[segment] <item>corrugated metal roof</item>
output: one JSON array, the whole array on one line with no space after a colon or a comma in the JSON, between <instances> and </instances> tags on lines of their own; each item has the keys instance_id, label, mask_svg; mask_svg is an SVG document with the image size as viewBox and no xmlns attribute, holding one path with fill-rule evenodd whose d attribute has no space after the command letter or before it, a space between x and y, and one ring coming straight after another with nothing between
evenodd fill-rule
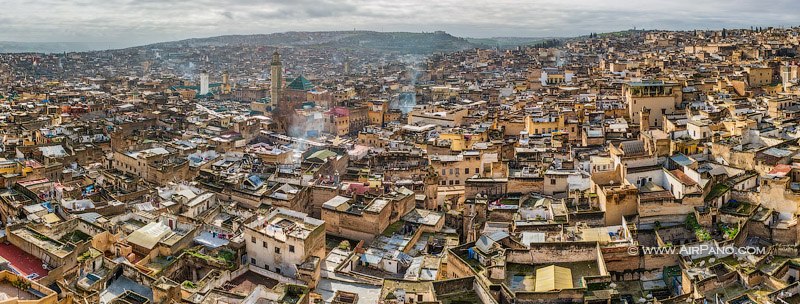
<instances>
[{"instance_id":1,"label":"corrugated metal roof","mask_svg":"<svg viewBox=\"0 0 800 304\"><path fill-rule=\"evenodd\" d=\"M570 269L553 265L551 265L536 270L535 287L534 292L546 292L556 290L570 289L573 288L572 274Z\"/></svg>"},{"instance_id":2,"label":"corrugated metal roof","mask_svg":"<svg viewBox=\"0 0 800 304\"><path fill-rule=\"evenodd\" d=\"M64 148L60 145L55 145L57 146L39 147L40 152L41 151L43 156L48 157L63 157L67 155L67 153Z\"/></svg>"},{"instance_id":3,"label":"corrugated metal roof","mask_svg":"<svg viewBox=\"0 0 800 304\"><path fill-rule=\"evenodd\" d=\"M159 222L151 222L145 226L135 231L129 235L127 241L133 244L146 248L150 249L154 248L157 243L165 236L171 232L171 229L167 226Z\"/></svg>"},{"instance_id":4,"label":"corrugated metal roof","mask_svg":"<svg viewBox=\"0 0 800 304\"><path fill-rule=\"evenodd\" d=\"M486 234L485 234L480 237L476 243L476 247L481 251L485 253L489 253L492 245L496 242L505 238L509 236L509 234L503 231L498 231Z\"/></svg>"}]
</instances>

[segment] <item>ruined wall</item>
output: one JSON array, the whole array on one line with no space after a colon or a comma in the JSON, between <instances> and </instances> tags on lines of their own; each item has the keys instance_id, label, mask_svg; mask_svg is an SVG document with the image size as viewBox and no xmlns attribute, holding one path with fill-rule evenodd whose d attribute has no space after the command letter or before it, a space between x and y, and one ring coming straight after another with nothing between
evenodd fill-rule
<instances>
[{"instance_id":1,"label":"ruined wall","mask_svg":"<svg viewBox=\"0 0 800 304\"><path fill-rule=\"evenodd\" d=\"M773 209L779 212L792 213L798 213L798 205L800 202L800 196L787 189L789 181L788 177L780 180L763 180L759 190L757 200L753 200L753 202L760 202L763 207Z\"/></svg>"},{"instance_id":2,"label":"ruined wall","mask_svg":"<svg viewBox=\"0 0 800 304\"><path fill-rule=\"evenodd\" d=\"M711 153L712 157L718 157L724 159L727 165L738 168L746 170L755 170L755 161L756 157L754 152L741 152L733 151L730 146L717 143L712 143L711 148Z\"/></svg>"}]
</instances>

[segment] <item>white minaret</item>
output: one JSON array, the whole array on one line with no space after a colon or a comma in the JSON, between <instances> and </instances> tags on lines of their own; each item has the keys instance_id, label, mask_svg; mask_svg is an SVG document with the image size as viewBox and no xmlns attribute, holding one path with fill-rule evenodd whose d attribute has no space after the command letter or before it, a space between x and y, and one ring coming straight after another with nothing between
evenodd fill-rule
<instances>
[{"instance_id":1,"label":"white minaret","mask_svg":"<svg viewBox=\"0 0 800 304\"><path fill-rule=\"evenodd\" d=\"M276 109L281 107L282 104L280 99L281 97L281 92L283 88L282 64L280 59L280 55L276 49L272 57L270 82L271 80L270 91L270 96L272 107Z\"/></svg>"},{"instance_id":2,"label":"white minaret","mask_svg":"<svg viewBox=\"0 0 800 304\"><path fill-rule=\"evenodd\" d=\"M209 93L209 76L207 72L203 71L200 76L200 95L205 95Z\"/></svg>"}]
</instances>

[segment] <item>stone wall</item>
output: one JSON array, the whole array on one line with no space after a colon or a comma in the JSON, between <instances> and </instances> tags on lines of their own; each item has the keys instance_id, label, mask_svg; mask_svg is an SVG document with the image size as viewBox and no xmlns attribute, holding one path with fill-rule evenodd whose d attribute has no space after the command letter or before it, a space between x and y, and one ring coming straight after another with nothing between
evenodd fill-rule
<instances>
[{"instance_id":1,"label":"stone wall","mask_svg":"<svg viewBox=\"0 0 800 304\"><path fill-rule=\"evenodd\" d=\"M550 292L516 292L514 304L556 304L579 303L584 303L584 297L585 289L581 288L582 289L568 289Z\"/></svg>"},{"instance_id":2,"label":"stone wall","mask_svg":"<svg viewBox=\"0 0 800 304\"><path fill-rule=\"evenodd\" d=\"M444 277L449 278L455 278L472 277L476 275L475 271L456 253L462 252L475 245L472 243L467 243L467 244L457 247L450 249L449 250L446 261L446 272Z\"/></svg>"},{"instance_id":3,"label":"stone wall","mask_svg":"<svg viewBox=\"0 0 800 304\"><path fill-rule=\"evenodd\" d=\"M622 246L620 247L611 247L601 248L601 252L607 268L610 273L616 273L641 269L642 261L639 255L632 255L628 253L628 246Z\"/></svg>"},{"instance_id":4,"label":"stone wall","mask_svg":"<svg viewBox=\"0 0 800 304\"><path fill-rule=\"evenodd\" d=\"M536 264L563 263L585 261L598 261L598 253L597 244L593 242L584 242L580 243L574 242L572 243L551 243L533 244L532 248L525 250L506 250L506 263L529 264L527 265Z\"/></svg>"},{"instance_id":5,"label":"stone wall","mask_svg":"<svg viewBox=\"0 0 800 304\"><path fill-rule=\"evenodd\" d=\"M544 185L544 178L540 177L535 178L509 178L507 184L506 188L508 192L515 192L524 193L537 192L541 193Z\"/></svg>"},{"instance_id":6,"label":"stone wall","mask_svg":"<svg viewBox=\"0 0 800 304\"><path fill-rule=\"evenodd\" d=\"M309 202L306 207L306 213L310 216L318 219L322 218L321 212L322 205L337 195L339 193L335 187L328 187L315 185L311 187L310 194Z\"/></svg>"}]
</instances>

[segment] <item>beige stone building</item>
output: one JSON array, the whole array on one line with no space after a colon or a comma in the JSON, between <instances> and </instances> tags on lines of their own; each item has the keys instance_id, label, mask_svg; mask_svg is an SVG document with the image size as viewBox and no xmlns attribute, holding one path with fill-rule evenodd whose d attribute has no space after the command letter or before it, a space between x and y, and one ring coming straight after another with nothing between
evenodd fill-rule
<instances>
[{"instance_id":1,"label":"beige stone building","mask_svg":"<svg viewBox=\"0 0 800 304\"><path fill-rule=\"evenodd\" d=\"M247 262L254 266L260 267L279 274L293 278L300 278L300 268L307 268L302 264L311 263L318 269L320 260L325 258L325 222L308 216L304 213L278 207L268 214L260 216L252 222L245 225L244 234L246 246Z\"/></svg>"},{"instance_id":2,"label":"beige stone building","mask_svg":"<svg viewBox=\"0 0 800 304\"><path fill-rule=\"evenodd\" d=\"M637 124L641 123L639 114L645 108L650 109L649 121L648 124L657 128L661 128L664 124L663 115L673 113L682 100L682 94L680 85L673 83L669 83L662 81L646 81L644 82L628 82L623 85L622 94L628 110L628 115L632 122Z\"/></svg>"}]
</instances>

